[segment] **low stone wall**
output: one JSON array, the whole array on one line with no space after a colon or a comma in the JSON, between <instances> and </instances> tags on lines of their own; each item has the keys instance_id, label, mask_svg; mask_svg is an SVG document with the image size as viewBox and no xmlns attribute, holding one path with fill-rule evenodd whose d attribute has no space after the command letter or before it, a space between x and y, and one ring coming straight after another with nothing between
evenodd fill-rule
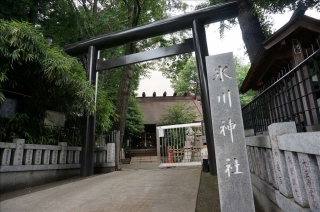
<instances>
[{"instance_id":1,"label":"low stone wall","mask_svg":"<svg viewBox=\"0 0 320 212\"><path fill-rule=\"evenodd\" d=\"M63 142L58 143L58 146L50 145L25 144L25 139L14 139L12 143L8 143L0 142L0 193L4 193L55 181L77 176L79 176L81 164L80 163L81 147L77 147L67 146L67 143ZM95 151L95 163L95 172L106 173L113 171L115 166L114 159L114 145L111 144L106 147L96 148Z\"/></svg>"},{"instance_id":2,"label":"low stone wall","mask_svg":"<svg viewBox=\"0 0 320 212\"><path fill-rule=\"evenodd\" d=\"M270 125L268 132L258 136L254 136L253 130L246 130L246 140L247 150L256 209L258 211L313 211L320 212L320 132L297 133L294 122L287 122L285 123L278 123Z\"/></svg>"}]
</instances>

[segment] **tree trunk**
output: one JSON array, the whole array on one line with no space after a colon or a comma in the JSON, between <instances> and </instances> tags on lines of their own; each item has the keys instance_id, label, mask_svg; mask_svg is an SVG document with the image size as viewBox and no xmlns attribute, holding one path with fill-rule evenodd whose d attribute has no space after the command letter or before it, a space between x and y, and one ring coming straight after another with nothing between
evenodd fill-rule
<instances>
[{"instance_id":1,"label":"tree trunk","mask_svg":"<svg viewBox=\"0 0 320 212\"><path fill-rule=\"evenodd\" d=\"M247 52L249 56L250 62L253 63L254 59L259 48L261 43L265 40L265 37L262 30L257 14L254 11L254 6L247 0L238 0L238 4L239 14L238 19L242 33L243 40L247 49Z\"/></svg>"},{"instance_id":2,"label":"tree trunk","mask_svg":"<svg viewBox=\"0 0 320 212\"><path fill-rule=\"evenodd\" d=\"M133 75L134 65L123 66L123 71L122 73L121 80L118 93L118 98L116 104L116 113L119 117L119 119L116 123L115 121L113 126L114 130L120 130L120 148L122 145L126 120L126 115L128 107L128 103L131 92ZM125 3L128 7L128 28L133 27L138 25L138 21L140 17L141 7L139 0L137 0L131 5L126 1L124 1ZM133 43L128 43L130 44L126 44L125 53L125 55L127 55L135 53L135 44Z\"/></svg>"},{"instance_id":3,"label":"tree trunk","mask_svg":"<svg viewBox=\"0 0 320 212\"><path fill-rule=\"evenodd\" d=\"M132 81L133 75L134 65L123 66L123 70L120 83L116 105L116 113L119 117L119 120L116 122L114 122L114 130L120 130L120 146L122 146L122 141L123 141L126 118L126 115L128 107L128 102L130 97L132 85ZM131 42L131 44L126 44L126 48L125 53L126 55L131 54L134 52L134 46Z\"/></svg>"}]
</instances>

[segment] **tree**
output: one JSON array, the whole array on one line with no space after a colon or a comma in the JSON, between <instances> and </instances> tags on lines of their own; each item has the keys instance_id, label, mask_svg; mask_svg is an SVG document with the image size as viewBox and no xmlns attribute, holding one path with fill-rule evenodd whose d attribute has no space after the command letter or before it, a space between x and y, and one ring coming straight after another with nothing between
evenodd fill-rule
<instances>
[{"instance_id":1,"label":"tree","mask_svg":"<svg viewBox=\"0 0 320 212\"><path fill-rule=\"evenodd\" d=\"M250 67L250 65L249 64L245 65L243 65L241 61L237 58L236 57L234 58L236 69L236 73L238 86L239 90L247 74ZM256 93L255 91L250 90L244 94L240 94L239 96L240 98L240 102L241 106L244 106L250 102L251 102L254 97Z\"/></svg>"},{"instance_id":2,"label":"tree","mask_svg":"<svg viewBox=\"0 0 320 212\"><path fill-rule=\"evenodd\" d=\"M180 124L192 123L197 117L196 111L195 113L194 111L194 107L192 106L187 106L186 103L178 102L176 104L171 107L167 107L166 109L167 111L160 119L157 124L157 126L171 125Z\"/></svg>"},{"instance_id":3,"label":"tree","mask_svg":"<svg viewBox=\"0 0 320 212\"><path fill-rule=\"evenodd\" d=\"M196 82L198 79L197 69L196 62L195 58L193 58L187 62L183 68L179 70L176 74L176 76L172 75L174 79L171 79L172 85L176 92L181 95L182 94L186 91L190 92L195 91ZM239 90L245 78L250 67L250 65L244 65L241 61L241 60L236 57L234 58L237 78L237 82L239 87ZM240 94L240 102L242 106L243 106L249 103L254 97L256 93L254 91L250 91L244 94Z\"/></svg>"},{"instance_id":4,"label":"tree","mask_svg":"<svg viewBox=\"0 0 320 212\"><path fill-rule=\"evenodd\" d=\"M173 79L171 80L174 90L178 95L182 95L185 92L191 93L195 93L196 89L198 89L197 94L201 93L199 92L201 91L197 88L198 82L198 74L197 69L196 60L193 56L192 58L186 62L186 63Z\"/></svg>"},{"instance_id":5,"label":"tree","mask_svg":"<svg viewBox=\"0 0 320 212\"><path fill-rule=\"evenodd\" d=\"M0 102L4 101L5 97L3 91L19 94L28 97L23 99L24 107L22 113L18 113L6 121L1 120L1 131L5 138L3 139L22 138L27 139L26 142L31 143L35 142L43 144L51 143L56 140L49 138L55 130L52 128L45 128L43 122L46 110L52 110L65 113L69 117L77 117L78 114L90 114L94 109L94 91L91 86L87 83L85 73L83 68L76 59L67 55L58 47L50 47L40 32L39 29L26 22L21 22L0 20L0 41L1 45L0 52Z\"/></svg>"},{"instance_id":6,"label":"tree","mask_svg":"<svg viewBox=\"0 0 320 212\"><path fill-rule=\"evenodd\" d=\"M167 17L167 13L173 8L180 8L185 9L186 4L182 4L179 0L160 0L154 1L132 0L84 0L80 1L72 0L54 0L50 1L28 0L22 1L9 1L0 3L0 9L5 8L5 12L1 14L4 19L26 20L33 24L37 24L41 29L44 36L49 36L53 38L52 44L62 46L82 40L140 25L162 19ZM112 122L114 129L120 129L123 135L129 99L133 91L138 85L139 77L144 74L148 68L152 67L153 63L142 64L109 70L100 73L98 92L96 134L106 133L110 128ZM128 54L151 49L157 47L167 46L181 41L180 36L160 36L112 48L105 51L101 51L101 58L113 58ZM86 55L83 55L78 58L84 68L86 68ZM31 10L36 12L32 19L27 18ZM181 60L175 57L166 61L171 61L175 60L177 65ZM19 8L18 13L10 8Z\"/></svg>"},{"instance_id":7,"label":"tree","mask_svg":"<svg viewBox=\"0 0 320 212\"><path fill-rule=\"evenodd\" d=\"M128 17L127 24L127 28L133 27L145 23L147 23L167 17L166 10L170 9L173 6L175 6L175 1L169 2L163 0L153 1L142 1L138 0L134 1L130 1L124 0L124 5L126 9L122 10L126 12L125 17ZM128 109L128 105L129 97L132 91L133 76L134 72L142 67L131 65L123 67L121 79L119 87L118 96L116 104L116 112L120 118L114 123L114 129L120 130L121 134L121 143L123 140L125 125L125 115ZM160 36L161 37L152 38L139 42L126 44L124 54L126 55L135 53L139 51L157 46L157 44L161 46L166 45L171 42L165 41L164 37Z\"/></svg>"},{"instance_id":8,"label":"tree","mask_svg":"<svg viewBox=\"0 0 320 212\"><path fill-rule=\"evenodd\" d=\"M283 13L285 8L292 10L296 9L299 5L305 5L310 7L314 7L320 10L320 5L318 0L266 0L260 0L256 1L252 0L238 0L238 9L239 11L238 20L242 33L242 37L245 44L250 61L252 63L259 48L262 42L271 35L270 27L272 26L272 22L270 22L268 16L273 13ZM228 2L230 0L209 0L209 5L215 5L215 4ZM221 21L221 30L223 33L223 29L231 26ZM231 25L235 25L235 20L231 20ZM205 4L200 6L201 8L206 6Z\"/></svg>"},{"instance_id":9,"label":"tree","mask_svg":"<svg viewBox=\"0 0 320 212\"><path fill-rule=\"evenodd\" d=\"M126 117L125 134L125 138L127 139L138 136L139 135L144 131L144 121L143 114L140 108L137 100L135 97L131 96L129 100L127 113Z\"/></svg>"},{"instance_id":10,"label":"tree","mask_svg":"<svg viewBox=\"0 0 320 212\"><path fill-rule=\"evenodd\" d=\"M29 95L33 99L32 104L28 109L41 114L46 109L53 109L57 111L62 111L68 113L85 113L94 110L93 99L93 89L88 84L85 79L85 74L83 69L76 59L69 56L64 53L58 48L51 48L41 34L36 28L25 22L8 21L0 20L0 40L1 44L0 53L0 78L1 84L0 91L1 101L5 100L1 89L7 89ZM38 107L33 107L35 105Z\"/></svg>"}]
</instances>

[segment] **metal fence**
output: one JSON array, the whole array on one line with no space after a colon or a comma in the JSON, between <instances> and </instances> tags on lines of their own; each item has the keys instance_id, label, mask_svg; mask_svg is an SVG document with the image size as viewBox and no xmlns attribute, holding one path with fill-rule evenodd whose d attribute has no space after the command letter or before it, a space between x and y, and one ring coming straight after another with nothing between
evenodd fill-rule
<instances>
[{"instance_id":1,"label":"metal fence","mask_svg":"<svg viewBox=\"0 0 320 212\"><path fill-rule=\"evenodd\" d=\"M261 93L251 102L242 108L243 120L245 129L254 129L256 133L259 132L268 131L267 126L273 123L291 121L295 121L297 128L299 132L308 131L320 131L320 115L319 111L320 97L320 72L319 68L320 64L320 50L317 50L300 64L289 71L288 67L283 69L283 70L269 87L265 88L263 87Z\"/></svg>"},{"instance_id":2,"label":"metal fence","mask_svg":"<svg viewBox=\"0 0 320 212\"><path fill-rule=\"evenodd\" d=\"M202 145L201 138L202 134L201 123L189 123L191 124L186 124L165 126L157 127L157 148L158 162L163 164L164 163L174 164L175 163L190 163L195 162L200 164L201 160L201 151Z\"/></svg>"}]
</instances>

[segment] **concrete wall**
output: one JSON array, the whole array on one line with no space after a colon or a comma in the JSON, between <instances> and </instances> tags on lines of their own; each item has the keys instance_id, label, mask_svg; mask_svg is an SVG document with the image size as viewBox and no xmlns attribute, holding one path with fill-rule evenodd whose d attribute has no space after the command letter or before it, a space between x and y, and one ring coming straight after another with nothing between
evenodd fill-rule
<instances>
[{"instance_id":1,"label":"concrete wall","mask_svg":"<svg viewBox=\"0 0 320 212\"><path fill-rule=\"evenodd\" d=\"M50 170L29 171L7 172L1 172L0 175L0 194L5 193L30 187L52 182L78 176L80 175L80 170L79 168L77 169L72 169Z\"/></svg>"},{"instance_id":2,"label":"concrete wall","mask_svg":"<svg viewBox=\"0 0 320 212\"><path fill-rule=\"evenodd\" d=\"M253 130L246 130L246 138L247 152L251 175L256 211L282 211L286 212L297 211L305 211L320 212L320 132L298 133L297 132L294 122L286 122L273 124L268 127L268 132L255 136Z\"/></svg>"}]
</instances>

